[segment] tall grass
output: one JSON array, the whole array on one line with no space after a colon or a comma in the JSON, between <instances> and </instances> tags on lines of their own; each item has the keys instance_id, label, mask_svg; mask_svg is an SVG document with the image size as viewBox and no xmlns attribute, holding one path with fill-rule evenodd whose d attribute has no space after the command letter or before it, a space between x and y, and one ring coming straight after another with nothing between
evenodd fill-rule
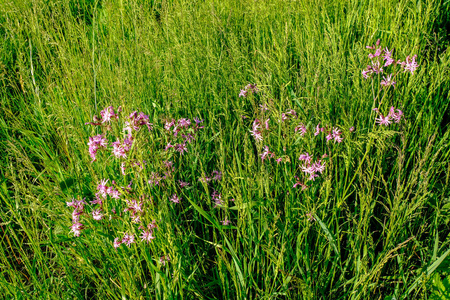
<instances>
[{"instance_id":1,"label":"tall grass","mask_svg":"<svg viewBox=\"0 0 450 300\"><path fill-rule=\"evenodd\" d=\"M0 288L5 298L212 299L425 299L448 294L449 253L450 190L449 103L448 2L442 1L211 1L72 1L54 2L32 0L0 2L0 82L1 207ZM71 211L65 203L75 196L92 200L99 180L113 177L125 184L134 177L137 191L152 196L156 204L148 214L159 221L153 242L114 249L111 242L127 225L118 219L89 222L79 238L70 233ZM100 131L84 124L109 105L148 114L155 128L132 157L149 162L147 170L122 179L117 162L104 155L92 164L88 152L87 139ZM403 110L406 119L396 127L374 126L374 87L360 75L368 63L366 45L373 45L378 39L400 59L417 53L420 67L413 76L401 73L396 88L388 91L383 109L394 106ZM176 179L190 180L191 187L183 192L179 207L168 201L175 185L153 190L143 183L167 156L158 150L165 140L162 129L165 119L198 117L205 120L203 129L187 155L171 157L177 166ZM278 115L294 108L310 132L319 123L342 128L345 142L331 146L321 139L294 137L293 126L275 122ZM307 191L292 188L301 163L298 158L305 150L317 156L328 153L327 173ZM261 147L250 134L253 120L261 115L259 104L268 103L272 127L266 141L273 152L287 156L281 164L261 162ZM211 200L212 187L226 199L236 199L225 208L213 208ZM197 180L217 169L223 173L223 179L208 186ZM256 83L261 93L244 98L237 95L249 83ZM158 260L163 254L171 258L164 267ZM229 226L220 225L225 216L232 222Z\"/></svg>"}]
</instances>

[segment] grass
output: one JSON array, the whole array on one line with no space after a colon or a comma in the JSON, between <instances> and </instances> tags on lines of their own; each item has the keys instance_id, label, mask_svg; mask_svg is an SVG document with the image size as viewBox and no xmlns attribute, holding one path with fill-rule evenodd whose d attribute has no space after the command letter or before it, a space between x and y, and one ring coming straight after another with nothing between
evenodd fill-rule
<instances>
[{"instance_id":1,"label":"grass","mask_svg":"<svg viewBox=\"0 0 450 300\"><path fill-rule=\"evenodd\" d=\"M57 2L33 1L4 1L0 3L0 151L0 244L0 289L6 298L154 299L435 299L448 293L450 197L449 92L448 24L450 9L447 1L273 1L73 1ZM144 194L154 200L145 204L144 224L157 219L154 241L113 248L113 239L129 231L141 234L126 214L96 222L86 215L81 218L85 228L78 238L70 232L72 209L65 204L75 196L92 201L99 181L106 177L125 187L133 179L133 198ZM102 152L92 164L87 145L89 137L102 133L101 129L84 124L109 105L122 106L126 115L135 110L146 113L154 127L152 132L140 131L128 160L148 161L144 171L135 168L125 177L119 173L119 159ZM365 80L360 73L369 63L367 46L379 40L400 60L417 53L419 66L414 75L399 73L396 88L381 92L375 102L379 81ZM161 150L172 137L163 130L165 120L198 117L205 120L185 155ZM326 171L306 190L294 189L295 176L301 176L299 155L307 151L316 159L327 152ZM386 113L391 105L404 111L404 121L385 127L374 125L373 107L383 97L380 110ZM344 141L334 145L312 135L317 123L342 129ZM164 186L151 187L146 183L153 172L162 172L164 160L173 160L176 171ZM264 143L257 143L250 133L254 119L271 118L271 132L264 132ZM284 160L278 165L273 159L263 163L260 156L265 145ZM198 179L216 170L222 172L222 180L202 184ZM237 95L248 83L256 83L260 91L245 98ZM281 114L293 108L300 119L277 123ZM118 212L126 207L124 200L109 199L105 208L117 207ZM299 121L306 125L309 132L302 138L293 132ZM226 202L216 209L210 197L216 190ZM182 199L178 205L167 200L176 192ZM177 179L192 183L187 189L179 189ZM262 114L259 104L267 104L270 109ZM171 260L164 265L158 259L167 255ZM225 217L232 222L227 227L221 224ZM85 206L89 214L94 205Z\"/></svg>"}]
</instances>

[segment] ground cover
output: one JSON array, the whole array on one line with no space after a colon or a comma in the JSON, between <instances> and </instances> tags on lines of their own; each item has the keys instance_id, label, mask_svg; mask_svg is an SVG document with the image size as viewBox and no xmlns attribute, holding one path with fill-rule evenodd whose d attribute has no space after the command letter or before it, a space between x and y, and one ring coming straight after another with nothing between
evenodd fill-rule
<instances>
[{"instance_id":1,"label":"ground cover","mask_svg":"<svg viewBox=\"0 0 450 300\"><path fill-rule=\"evenodd\" d=\"M0 289L5 298L160 299L443 299L449 296L450 149L449 144L449 3L444 1L267 1L88 1L47 2L37 1L3 1L0 5L0 146L0 227Z\"/></svg>"}]
</instances>

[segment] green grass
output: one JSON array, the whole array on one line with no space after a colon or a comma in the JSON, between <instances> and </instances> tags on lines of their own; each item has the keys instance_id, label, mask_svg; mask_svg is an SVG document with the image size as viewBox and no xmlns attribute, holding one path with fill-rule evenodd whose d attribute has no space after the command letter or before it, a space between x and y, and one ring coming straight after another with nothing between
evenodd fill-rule
<instances>
[{"instance_id":1,"label":"green grass","mask_svg":"<svg viewBox=\"0 0 450 300\"><path fill-rule=\"evenodd\" d=\"M0 292L8 299L413 299L436 299L448 294L450 197L449 72L448 31L450 12L449 1L281 1L61 1L5 1L0 2L0 203ZM74 197L93 199L98 182L105 177L124 186L133 178L135 199L144 194L154 199L146 204L145 224L155 218L159 227L152 242L113 249L112 241L130 229L140 233L125 214L98 222L83 215L84 230L79 238L70 233L72 209L65 204ZM102 131L84 124L109 105L122 106L126 115L135 110L148 114L155 129L148 134L144 128L129 158L148 161L146 169L123 177L119 171L119 160L101 152L93 164L88 152L88 138ZM367 46L379 39L399 60L417 53L419 66L414 75L399 74L396 88L383 93L382 113L394 106L403 110L405 121L388 127L374 126L374 99L379 81L364 80L360 72L369 64ZM193 118L198 116L206 121L185 156L162 151L169 138L163 129L165 119ZM292 188L296 175L301 175L299 155L306 151L318 157L327 152L327 169L305 192ZM163 160L172 159L176 168L174 178L156 189L145 184L152 172L160 172ZM345 140L340 144L326 143L324 138L314 138L312 132L318 123L341 128ZM254 118L273 121L263 143L256 143L250 132ZM260 162L263 145L285 159L284 163ZM226 199L236 200L216 209L210 198L214 188ZM261 92L246 98L238 97L241 88L255 82ZM197 180L220 169L224 179L205 185ZM282 112L295 108L300 121L277 122ZM301 120L310 131L303 139L294 134L294 128ZM167 201L175 191L183 198L179 206ZM176 179L191 182L189 189L177 189ZM107 207L125 208L125 202L108 200ZM165 254L172 259L163 267L158 259ZM270 109L263 117L259 105L266 103ZM225 216L232 222L230 226L220 225Z\"/></svg>"}]
</instances>

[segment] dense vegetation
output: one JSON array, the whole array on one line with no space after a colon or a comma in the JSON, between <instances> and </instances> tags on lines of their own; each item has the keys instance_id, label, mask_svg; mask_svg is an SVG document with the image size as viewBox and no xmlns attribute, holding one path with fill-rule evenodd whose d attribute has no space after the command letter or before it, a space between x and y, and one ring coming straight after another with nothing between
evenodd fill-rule
<instances>
[{"instance_id":1,"label":"dense vegetation","mask_svg":"<svg viewBox=\"0 0 450 300\"><path fill-rule=\"evenodd\" d=\"M127 1L85 0L75 1L0 1L0 273L0 293L9 299L445 299L450 299L450 239L449 52L450 2L444 1L335 0L331 1L221 1Z\"/></svg>"}]
</instances>

